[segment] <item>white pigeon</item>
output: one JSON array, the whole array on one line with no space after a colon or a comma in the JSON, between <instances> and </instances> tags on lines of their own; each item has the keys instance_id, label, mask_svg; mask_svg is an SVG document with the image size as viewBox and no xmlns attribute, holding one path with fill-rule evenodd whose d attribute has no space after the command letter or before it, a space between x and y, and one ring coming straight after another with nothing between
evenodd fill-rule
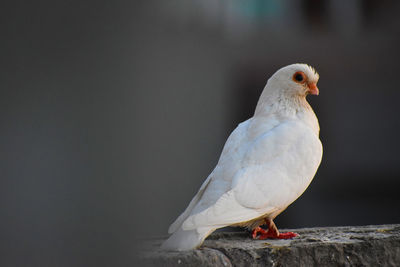
<instances>
[{"instance_id":1,"label":"white pigeon","mask_svg":"<svg viewBox=\"0 0 400 267\"><path fill-rule=\"evenodd\" d=\"M217 165L205 181L186 209L170 227L168 232L173 234L160 246L165 250L191 250L201 245L206 237L215 230L227 226L242 226L252 230L253 238L257 239L276 238L287 239L298 235L292 232L280 233L272 220L284 210L302 194L311 182L321 161L322 155L322 145L319 139L319 124L316 116L306 99L307 94L318 95L319 91L316 85L319 76L312 67L305 64L292 64L278 70L268 81L260 97L253 117L242 123L233 131L226 142ZM268 230L259 227L264 224L268 226Z\"/></svg>"}]
</instances>

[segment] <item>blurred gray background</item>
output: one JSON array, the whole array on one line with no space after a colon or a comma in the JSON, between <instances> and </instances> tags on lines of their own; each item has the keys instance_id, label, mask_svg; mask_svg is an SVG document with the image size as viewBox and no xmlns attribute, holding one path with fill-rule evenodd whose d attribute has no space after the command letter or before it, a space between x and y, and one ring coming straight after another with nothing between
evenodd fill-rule
<instances>
[{"instance_id":1,"label":"blurred gray background","mask_svg":"<svg viewBox=\"0 0 400 267\"><path fill-rule=\"evenodd\" d=\"M399 112L400 6L398 1L362 0L337 1L307 0L297 1L281 0L123 1L57 1L43 1L2 3L0 9L1 36L0 87L0 266L132 266L133 252L142 237L166 235L168 226L183 210L216 163L225 141L237 124L252 116L258 98L268 78L280 67L297 62L305 62L315 67L320 75L320 97L308 97L320 120L324 157L316 177L305 194L275 220L279 228L400 223L400 165Z\"/></svg>"}]
</instances>

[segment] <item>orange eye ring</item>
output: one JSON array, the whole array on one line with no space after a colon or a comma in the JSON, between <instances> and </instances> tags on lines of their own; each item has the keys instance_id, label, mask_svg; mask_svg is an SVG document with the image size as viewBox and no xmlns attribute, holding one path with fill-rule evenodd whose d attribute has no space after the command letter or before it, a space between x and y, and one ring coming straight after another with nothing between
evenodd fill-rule
<instances>
[{"instance_id":1,"label":"orange eye ring","mask_svg":"<svg viewBox=\"0 0 400 267\"><path fill-rule=\"evenodd\" d=\"M303 84L306 82L307 78L307 77L303 72L299 71L297 72L293 75L293 78L292 78L294 82L298 83Z\"/></svg>"}]
</instances>

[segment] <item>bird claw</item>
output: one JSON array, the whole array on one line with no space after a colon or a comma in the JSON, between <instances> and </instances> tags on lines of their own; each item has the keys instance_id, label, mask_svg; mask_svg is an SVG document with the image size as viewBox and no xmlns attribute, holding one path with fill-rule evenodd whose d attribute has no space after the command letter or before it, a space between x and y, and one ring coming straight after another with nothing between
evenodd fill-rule
<instances>
[{"instance_id":1,"label":"bird claw","mask_svg":"<svg viewBox=\"0 0 400 267\"><path fill-rule=\"evenodd\" d=\"M252 238L254 239L258 239L258 237L257 237L260 232L260 236L263 235L267 234L267 232L269 232L260 227L256 227L252 232Z\"/></svg>"},{"instance_id":2,"label":"bird claw","mask_svg":"<svg viewBox=\"0 0 400 267\"><path fill-rule=\"evenodd\" d=\"M268 239L290 239L295 237L299 235L298 234L293 232L289 232L281 233L277 235L276 233L269 230L267 231L261 228L262 227L257 227L252 231L252 235L253 239L263 240Z\"/></svg>"},{"instance_id":3,"label":"bird claw","mask_svg":"<svg viewBox=\"0 0 400 267\"><path fill-rule=\"evenodd\" d=\"M299 236L299 234L292 232L286 232L284 233L280 233L278 237L276 238L279 239L289 239L293 238L297 236Z\"/></svg>"}]
</instances>

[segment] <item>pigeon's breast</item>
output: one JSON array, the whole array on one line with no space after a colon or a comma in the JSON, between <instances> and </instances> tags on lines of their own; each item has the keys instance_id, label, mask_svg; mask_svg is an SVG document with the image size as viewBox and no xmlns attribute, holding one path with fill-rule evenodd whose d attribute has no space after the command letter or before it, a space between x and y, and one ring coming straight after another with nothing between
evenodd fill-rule
<instances>
[{"instance_id":1,"label":"pigeon's breast","mask_svg":"<svg viewBox=\"0 0 400 267\"><path fill-rule=\"evenodd\" d=\"M287 175L287 180L285 185L289 188L291 188L294 193L294 197L293 201L304 192L312 180L320 164L322 157L322 145L318 137L314 133L314 131L310 129L306 129L302 134L299 134L298 140L291 147L288 151L285 162L285 168Z\"/></svg>"},{"instance_id":2,"label":"pigeon's breast","mask_svg":"<svg viewBox=\"0 0 400 267\"><path fill-rule=\"evenodd\" d=\"M295 142L292 143L286 152L282 154L280 163L278 166L281 179L280 184L282 191L276 199L277 201L276 205L280 208L288 206L300 196L307 188L315 175L321 161L322 155L322 145L318 137L315 135L313 130L305 126L305 129L299 130L298 135Z\"/></svg>"},{"instance_id":3,"label":"pigeon's breast","mask_svg":"<svg viewBox=\"0 0 400 267\"><path fill-rule=\"evenodd\" d=\"M310 127L300 121L292 121L283 124L268 132L250 144L246 154L243 159L240 171L233 181L233 185L236 189L236 198L245 206L251 208L262 209L270 207L275 207L279 209L285 208L301 195L308 186L315 174L321 160L322 154L322 146L318 137Z\"/></svg>"}]
</instances>

